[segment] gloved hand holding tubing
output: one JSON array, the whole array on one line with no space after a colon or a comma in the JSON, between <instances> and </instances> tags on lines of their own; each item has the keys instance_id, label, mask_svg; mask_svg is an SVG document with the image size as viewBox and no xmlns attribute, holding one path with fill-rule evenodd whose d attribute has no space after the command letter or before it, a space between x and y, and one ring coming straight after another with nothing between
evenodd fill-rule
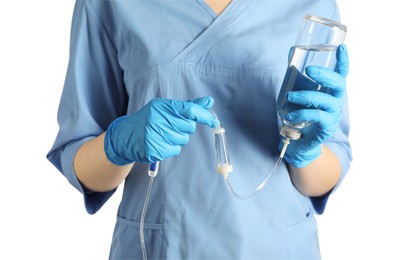
<instances>
[{"instance_id":1,"label":"gloved hand holding tubing","mask_svg":"<svg viewBox=\"0 0 407 260\"><path fill-rule=\"evenodd\" d=\"M119 117L110 124L107 130L104 141L105 152L109 160L116 165L123 165L135 162L146 163L161 161L168 157L178 155L181 151L181 147L187 144L189 140L189 136L195 132L196 128L196 122L204 124L214 128L218 123L208 108L213 107L214 101L212 97L204 97L188 101L182 101L166 99L154 99L147 104L140 110L130 115Z\"/></svg>"},{"instance_id":2,"label":"gloved hand holding tubing","mask_svg":"<svg viewBox=\"0 0 407 260\"><path fill-rule=\"evenodd\" d=\"M293 103L303 105L306 109L297 110L286 115L286 119L291 122L305 122L303 121L314 122L310 126L306 127L301 130L303 136L298 140L291 140L284 157L287 163L298 168L304 167L321 155L321 144L325 141L333 136L338 127L342 117L342 108L346 85L346 78L349 68L349 64L348 53L345 45L340 45L337 49L336 55L337 61L335 70L319 66L307 66L306 71L307 75L321 85L323 91L293 91L288 94L288 100ZM280 140L280 148L283 144Z\"/></svg>"}]
</instances>

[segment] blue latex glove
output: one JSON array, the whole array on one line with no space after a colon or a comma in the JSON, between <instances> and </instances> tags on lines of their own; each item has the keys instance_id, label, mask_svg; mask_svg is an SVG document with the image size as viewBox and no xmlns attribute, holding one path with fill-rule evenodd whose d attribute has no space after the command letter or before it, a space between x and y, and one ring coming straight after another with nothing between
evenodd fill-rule
<instances>
[{"instance_id":1,"label":"blue latex glove","mask_svg":"<svg viewBox=\"0 0 407 260\"><path fill-rule=\"evenodd\" d=\"M348 53L345 45L340 45L337 49L336 55L337 61L335 70L331 70L325 67L317 66L307 66L306 71L308 76L320 84L326 93L319 91L294 91L288 93L288 100L293 103L307 107L307 109L301 109L287 114L286 119L291 122L295 122L299 123L304 121L313 122L311 125L301 130L303 136L298 140L291 140L284 157L287 163L295 167L300 168L305 166L320 156L322 143L333 136L338 127L342 117L342 111L343 101L346 85L346 78L349 68L349 64ZM280 149L282 146L282 142L280 142Z\"/></svg>"},{"instance_id":2,"label":"blue latex glove","mask_svg":"<svg viewBox=\"0 0 407 260\"><path fill-rule=\"evenodd\" d=\"M105 152L109 160L116 165L124 165L134 162L145 163L161 161L168 157L178 155L181 151L181 147L187 144L189 140L189 136L195 132L196 128L196 122L208 125L213 128L219 123L208 109L215 103L212 97L204 97L188 101L183 101L164 99L154 99L147 104L139 111L133 114L120 117L113 121L108 127L104 141Z\"/></svg>"}]
</instances>

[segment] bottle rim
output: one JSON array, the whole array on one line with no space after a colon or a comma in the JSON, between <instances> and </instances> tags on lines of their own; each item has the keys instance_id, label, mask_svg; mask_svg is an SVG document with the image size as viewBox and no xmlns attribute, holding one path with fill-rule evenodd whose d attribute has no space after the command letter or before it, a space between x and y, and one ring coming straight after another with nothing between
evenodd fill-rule
<instances>
[{"instance_id":1,"label":"bottle rim","mask_svg":"<svg viewBox=\"0 0 407 260\"><path fill-rule=\"evenodd\" d=\"M308 20L312 20L322 24L324 24L331 27L340 29L341 30L347 32L347 26L339 22L325 18L309 14L310 15L306 15L304 18Z\"/></svg>"}]
</instances>

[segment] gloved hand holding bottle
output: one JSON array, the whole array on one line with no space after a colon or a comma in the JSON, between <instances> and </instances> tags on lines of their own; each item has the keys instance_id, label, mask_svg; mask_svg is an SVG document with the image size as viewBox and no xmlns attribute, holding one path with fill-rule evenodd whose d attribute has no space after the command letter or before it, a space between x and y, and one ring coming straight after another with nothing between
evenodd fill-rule
<instances>
[{"instance_id":1,"label":"gloved hand holding bottle","mask_svg":"<svg viewBox=\"0 0 407 260\"><path fill-rule=\"evenodd\" d=\"M195 132L196 128L196 122L204 124L214 128L218 123L208 108L213 107L214 101L212 97L204 97L188 101L182 101L166 99L154 99L144 106L141 110L130 115L123 116L116 119L109 126L104 141L105 152L109 160L116 165L122 165L129 164L134 162L145 163L160 161L172 156L178 155L181 151L181 147L187 144L189 140L189 136Z\"/></svg>"},{"instance_id":2,"label":"gloved hand holding bottle","mask_svg":"<svg viewBox=\"0 0 407 260\"><path fill-rule=\"evenodd\" d=\"M345 45L340 45L337 49L336 55L337 63L334 70L319 66L308 66L305 71L309 77L319 83L326 91L313 91L309 90L288 92L288 98L289 102L300 105L307 108L297 110L287 114L285 120L295 123L306 122L313 122L310 126L301 129L302 135L299 140L291 140L284 157L287 163L298 168L304 167L321 155L321 144L333 136L338 127L342 117L342 109L343 101L346 85L346 78L349 67L349 62L347 50ZM282 141L279 146L282 147Z\"/></svg>"}]
</instances>

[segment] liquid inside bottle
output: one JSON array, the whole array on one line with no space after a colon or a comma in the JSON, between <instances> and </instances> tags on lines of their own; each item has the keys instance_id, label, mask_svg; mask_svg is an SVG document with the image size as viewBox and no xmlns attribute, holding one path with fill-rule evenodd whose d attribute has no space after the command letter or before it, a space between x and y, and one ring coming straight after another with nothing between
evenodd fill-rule
<instances>
[{"instance_id":1,"label":"liquid inside bottle","mask_svg":"<svg viewBox=\"0 0 407 260\"><path fill-rule=\"evenodd\" d=\"M296 129L301 129L311 124L308 122L293 123L286 120L285 119L286 114L306 107L296 104L290 103L287 98L290 91L309 90L328 92L329 90L323 88L316 82L307 76L305 72L305 68L310 65L315 65L327 67L333 69L336 63L336 46L326 45L315 45L311 46L295 46L289 66L287 69L283 83L277 101L277 108L279 116L283 123L283 126Z\"/></svg>"}]
</instances>

